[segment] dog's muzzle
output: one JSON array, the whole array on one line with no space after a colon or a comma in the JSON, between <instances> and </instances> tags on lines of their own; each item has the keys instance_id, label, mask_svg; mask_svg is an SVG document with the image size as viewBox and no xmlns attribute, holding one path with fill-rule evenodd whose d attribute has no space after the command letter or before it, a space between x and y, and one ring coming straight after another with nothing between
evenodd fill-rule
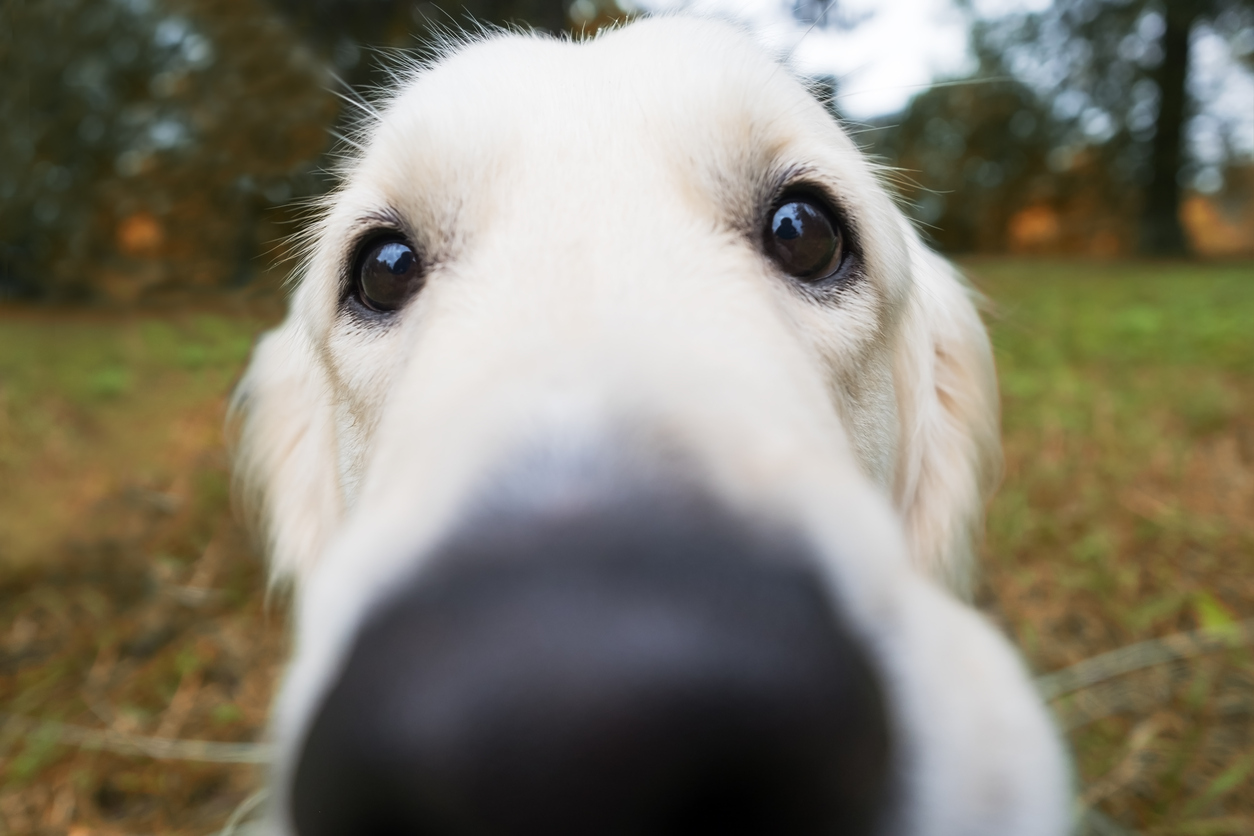
<instances>
[{"instance_id":1,"label":"dog's muzzle","mask_svg":"<svg viewBox=\"0 0 1254 836\"><path fill-rule=\"evenodd\" d=\"M891 789L891 736L883 692L866 655L836 609L805 548L706 503L632 502L555 514L531 514L462 527L411 581L392 590L361 628L338 677L314 715L294 772L289 811L299 836L410 834L429 836L630 836L870 834L876 831Z\"/></svg>"}]
</instances>

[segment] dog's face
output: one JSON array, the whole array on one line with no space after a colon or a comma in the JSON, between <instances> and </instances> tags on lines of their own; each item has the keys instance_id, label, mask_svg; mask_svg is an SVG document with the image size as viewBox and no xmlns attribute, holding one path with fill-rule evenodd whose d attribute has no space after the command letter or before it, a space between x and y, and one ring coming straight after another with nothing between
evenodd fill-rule
<instances>
[{"instance_id":1,"label":"dog's face","mask_svg":"<svg viewBox=\"0 0 1254 836\"><path fill-rule=\"evenodd\" d=\"M261 343L238 396L245 497L263 515L277 574L293 577L298 587L297 654L277 708L276 826L301 836L372 831L432 835L740 833L1063 834L1068 820L1064 759L1052 728L1012 650L956 597L964 591L971 543L996 466L996 399L987 341L967 293L948 265L921 245L853 144L791 75L730 26L659 18L580 44L502 35L461 46L405 82L366 129L361 150L311 237L312 251L286 323Z\"/></svg>"}]
</instances>

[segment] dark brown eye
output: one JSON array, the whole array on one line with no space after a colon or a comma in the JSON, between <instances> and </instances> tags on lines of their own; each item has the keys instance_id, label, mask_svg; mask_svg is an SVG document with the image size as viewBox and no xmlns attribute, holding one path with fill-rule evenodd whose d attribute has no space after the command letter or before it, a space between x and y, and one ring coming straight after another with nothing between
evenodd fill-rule
<instances>
[{"instance_id":1,"label":"dark brown eye","mask_svg":"<svg viewBox=\"0 0 1254 836\"><path fill-rule=\"evenodd\" d=\"M797 278L811 281L828 277L838 269L843 258L843 237L839 227L821 204L808 197L794 197L785 199L772 213L766 235L767 252L785 272Z\"/></svg>"},{"instance_id":2,"label":"dark brown eye","mask_svg":"<svg viewBox=\"0 0 1254 836\"><path fill-rule=\"evenodd\" d=\"M394 311L400 308L420 286L421 279L419 259L413 247L403 240L394 238L386 238L367 243L357 261L356 272L357 289L362 303L369 308L383 312Z\"/></svg>"}]
</instances>

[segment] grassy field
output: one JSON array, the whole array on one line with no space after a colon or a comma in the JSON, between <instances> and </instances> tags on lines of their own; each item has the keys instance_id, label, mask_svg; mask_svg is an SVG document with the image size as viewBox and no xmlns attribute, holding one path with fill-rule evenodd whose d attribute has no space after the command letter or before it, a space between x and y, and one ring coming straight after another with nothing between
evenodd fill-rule
<instances>
[{"instance_id":1,"label":"grassy field","mask_svg":"<svg viewBox=\"0 0 1254 836\"><path fill-rule=\"evenodd\" d=\"M221 432L227 393L249 353L254 335L278 315L271 310L119 315L14 311L0 313L0 713L0 830L8 834L205 834L215 831L260 781L255 767L165 761L64 747L56 729L28 729L14 715L136 734L224 741L253 741L264 723L284 650L283 601L265 602L265 573L231 514L227 466Z\"/></svg>"},{"instance_id":2,"label":"grassy field","mask_svg":"<svg viewBox=\"0 0 1254 836\"><path fill-rule=\"evenodd\" d=\"M1049 671L1141 639L1202 627L1223 631L1254 615L1254 269L1247 265L1209 267L976 262L968 270L993 304L991 323L1002 388L1006 476L989 514L983 602L1017 640L1038 671ZM1087 797L1118 822L1154 833L1203 834L1254 833L1254 668L1249 651L1232 651L1130 675L1058 707L1068 725Z\"/></svg>"},{"instance_id":3,"label":"grassy field","mask_svg":"<svg viewBox=\"0 0 1254 836\"><path fill-rule=\"evenodd\" d=\"M231 515L220 430L226 394L256 332L277 316L273 309L126 315L0 310L0 834L208 834L216 830L260 782L256 766L153 759L67 744L66 727L25 723L29 717L140 735L230 742L257 739L285 650L283 600L266 601L261 566ZM1204 627L1222 634L1254 615L1254 273L1250 265L1207 266L977 261L967 267L987 296L1004 397L1006 477L990 511L979 602L1021 645L1035 670L1044 674L1141 640ZM1104 826L1145 834L1254 834L1254 656L1237 648L1154 666L1098 683L1053 703L1073 745L1084 801L1102 813Z\"/></svg>"}]
</instances>

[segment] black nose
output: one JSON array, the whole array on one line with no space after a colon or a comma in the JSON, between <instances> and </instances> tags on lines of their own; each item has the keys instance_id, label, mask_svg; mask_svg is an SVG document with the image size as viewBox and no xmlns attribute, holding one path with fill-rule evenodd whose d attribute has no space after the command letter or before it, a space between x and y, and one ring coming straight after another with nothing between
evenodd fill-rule
<instances>
[{"instance_id":1,"label":"black nose","mask_svg":"<svg viewBox=\"0 0 1254 836\"><path fill-rule=\"evenodd\" d=\"M889 785L889 729L881 689L857 641L843 626L803 550L719 513L622 508L570 518L500 522L454 539L419 578L392 593L359 632L345 666L313 719L293 780L290 810L299 836L750 836L825 836L875 833Z\"/></svg>"}]
</instances>

